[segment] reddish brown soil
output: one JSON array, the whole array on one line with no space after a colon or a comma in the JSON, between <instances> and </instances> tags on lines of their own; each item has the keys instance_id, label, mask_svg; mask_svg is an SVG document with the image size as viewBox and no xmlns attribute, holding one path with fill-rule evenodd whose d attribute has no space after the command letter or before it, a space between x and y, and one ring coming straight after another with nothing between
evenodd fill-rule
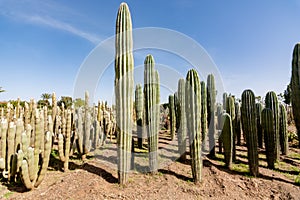
<instances>
[{"instance_id":1,"label":"reddish brown soil","mask_svg":"<svg viewBox=\"0 0 300 200\"><path fill-rule=\"evenodd\" d=\"M260 177L254 178L249 176L247 167L246 150L245 146L239 146L237 150L237 164L234 164L231 170L225 168L222 155L218 154L217 159L212 160L207 158L204 160L203 175L203 180L201 184L197 185L193 184L189 159L185 163L173 162L159 170L156 175L146 174L134 172L130 174L129 183L125 186L119 186L117 183L117 171L94 158L89 160L83 164L74 159L70 165L70 171L66 172L62 172L57 169L61 166L52 163L44 180L39 187L31 191L27 191L21 186L17 184L5 185L3 182L0 191L1 199L84 199L160 199L213 199L230 200L237 199L241 200L248 199L300 199L300 186L295 185L295 177L299 174L300 168L300 150L292 147L289 155L281 157L282 162L276 163L276 170L270 170L266 168L265 156L263 154L263 150L260 151Z\"/></svg>"}]
</instances>

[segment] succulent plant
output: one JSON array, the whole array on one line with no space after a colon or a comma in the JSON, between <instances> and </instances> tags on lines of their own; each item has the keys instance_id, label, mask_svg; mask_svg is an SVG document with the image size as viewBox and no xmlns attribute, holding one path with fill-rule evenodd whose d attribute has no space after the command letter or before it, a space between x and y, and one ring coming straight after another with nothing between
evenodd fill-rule
<instances>
[{"instance_id":1,"label":"succulent plant","mask_svg":"<svg viewBox=\"0 0 300 200\"><path fill-rule=\"evenodd\" d=\"M227 113L223 113L222 116L222 131L221 136L222 134L222 140L224 147L224 154L225 166L230 169L232 164L233 156L233 136L232 123L231 116Z\"/></svg>"},{"instance_id":2,"label":"succulent plant","mask_svg":"<svg viewBox=\"0 0 300 200\"><path fill-rule=\"evenodd\" d=\"M300 138L300 97L299 99L300 93L300 43L297 43L294 47L292 57L292 73L290 85L291 85L291 95L292 109L296 127L297 129L298 138ZM300 146L300 140L299 142L299 148Z\"/></svg>"},{"instance_id":3,"label":"succulent plant","mask_svg":"<svg viewBox=\"0 0 300 200\"><path fill-rule=\"evenodd\" d=\"M230 116L231 126L235 119L235 101L233 97L232 96L228 96L226 102L226 114L227 112ZM232 135L233 133L232 140L232 153L231 151L232 155L231 155L232 157L232 161L235 162L236 158L236 143L235 141L236 135L233 128L231 128L232 130ZM223 147L225 148L225 146ZM223 150L225 151L225 149Z\"/></svg>"},{"instance_id":4,"label":"succulent plant","mask_svg":"<svg viewBox=\"0 0 300 200\"><path fill-rule=\"evenodd\" d=\"M240 104L239 102L235 102L235 118L233 122L234 130L236 137L236 144L240 146L241 144L241 119Z\"/></svg>"},{"instance_id":5,"label":"succulent plant","mask_svg":"<svg viewBox=\"0 0 300 200\"><path fill-rule=\"evenodd\" d=\"M214 76L213 74L209 74L207 78L207 115L208 127L209 147L210 151L209 156L213 158L215 157L215 147L216 127L215 114L216 100L216 96L215 81Z\"/></svg>"},{"instance_id":6,"label":"succulent plant","mask_svg":"<svg viewBox=\"0 0 300 200\"><path fill-rule=\"evenodd\" d=\"M133 50L132 30L131 15L127 4L123 2L120 6L118 11L116 23L115 52L116 52L115 59L115 88L116 110L117 129L118 159L118 180L120 184L125 184L128 179L128 173L130 169L131 158L132 138L132 122L133 100L134 84L133 73L134 61L132 48Z\"/></svg>"},{"instance_id":7,"label":"succulent plant","mask_svg":"<svg viewBox=\"0 0 300 200\"><path fill-rule=\"evenodd\" d=\"M205 151L206 149L206 139L207 133L207 96L206 85L204 81L202 81L200 82L201 86L201 126L202 144L202 151Z\"/></svg>"},{"instance_id":8,"label":"succulent plant","mask_svg":"<svg viewBox=\"0 0 300 200\"><path fill-rule=\"evenodd\" d=\"M159 92L159 78L157 70L155 70L155 64L154 59L152 55L147 55L144 62L144 92L145 114L145 122L147 133L148 140L149 162L149 169L152 173L156 173L158 169L158 142L159 120L159 99L160 101ZM173 104L174 106L174 101Z\"/></svg>"},{"instance_id":9,"label":"succulent plant","mask_svg":"<svg viewBox=\"0 0 300 200\"><path fill-rule=\"evenodd\" d=\"M274 120L273 118L274 116L272 110L268 108L264 108L262 111L262 113L261 118L263 131L265 142L266 156L267 160L268 168L273 169L276 167L274 165L276 161L276 154L275 150L276 142L276 138L274 128L275 128L274 124Z\"/></svg>"},{"instance_id":10,"label":"succulent plant","mask_svg":"<svg viewBox=\"0 0 300 200\"><path fill-rule=\"evenodd\" d=\"M257 128L258 142L258 146L261 148L263 148L263 136L264 138L263 134L261 122L261 114L263 107L264 106L260 103L256 103L256 112Z\"/></svg>"},{"instance_id":11,"label":"succulent plant","mask_svg":"<svg viewBox=\"0 0 300 200\"><path fill-rule=\"evenodd\" d=\"M141 84L137 84L136 86L135 93L135 104L136 118L137 128L138 144L138 148L141 149L142 149L143 143L143 116L144 112L143 107L144 109L143 102L144 104L143 97L143 89Z\"/></svg>"},{"instance_id":12,"label":"succulent plant","mask_svg":"<svg viewBox=\"0 0 300 200\"><path fill-rule=\"evenodd\" d=\"M192 172L193 178L195 183L201 182L202 178L202 164L201 153L202 155L201 146L202 137L201 134L201 89L200 82L197 71L193 69L188 71L186 78L186 91L186 115L187 125L189 136L190 149L191 161Z\"/></svg>"},{"instance_id":13,"label":"succulent plant","mask_svg":"<svg viewBox=\"0 0 300 200\"><path fill-rule=\"evenodd\" d=\"M255 177L259 175L258 151L257 144L258 146L257 137L256 111L255 104L255 97L254 93L250 90L244 90L242 94L242 106L241 104L242 125L243 133L244 133L246 137L246 142L248 151L248 160L250 172L251 175L255 176Z\"/></svg>"},{"instance_id":14,"label":"succulent plant","mask_svg":"<svg viewBox=\"0 0 300 200\"><path fill-rule=\"evenodd\" d=\"M180 159L181 160L183 161L186 160L186 147L187 133L187 129L186 110L185 91L185 80L181 78L178 82L178 99L179 105L177 108L178 117L180 124L178 128L178 132L177 134L178 140L178 144Z\"/></svg>"},{"instance_id":15,"label":"succulent plant","mask_svg":"<svg viewBox=\"0 0 300 200\"><path fill-rule=\"evenodd\" d=\"M275 146L274 148L276 157L276 161L279 161L280 157L280 150L279 133L279 106L277 96L275 92L271 91L266 94L265 103L265 107L271 109L273 114L273 118L274 122L273 122L275 134Z\"/></svg>"},{"instance_id":16,"label":"succulent plant","mask_svg":"<svg viewBox=\"0 0 300 200\"><path fill-rule=\"evenodd\" d=\"M169 95L169 105L170 121L170 130L171 140L174 140L175 136L176 122L175 106L174 95Z\"/></svg>"},{"instance_id":17,"label":"succulent plant","mask_svg":"<svg viewBox=\"0 0 300 200\"><path fill-rule=\"evenodd\" d=\"M279 107L280 112L279 113L279 129L280 141L281 151L283 155L287 155L288 153L289 146L288 142L287 125L287 113L284 105L282 104L280 104Z\"/></svg>"}]
</instances>

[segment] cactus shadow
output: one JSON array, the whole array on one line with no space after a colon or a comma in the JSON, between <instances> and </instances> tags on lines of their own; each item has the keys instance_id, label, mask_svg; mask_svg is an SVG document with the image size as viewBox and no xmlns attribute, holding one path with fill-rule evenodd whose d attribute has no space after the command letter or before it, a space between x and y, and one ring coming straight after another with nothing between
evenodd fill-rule
<instances>
[{"instance_id":1,"label":"cactus shadow","mask_svg":"<svg viewBox=\"0 0 300 200\"><path fill-rule=\"evenodd\" d=\"M182 175L175 172L171 170L161 169L158 170L159 173L171 175L176 177L177 178L182 180L185 181L193 182L193 178Z\"/></svg>"},{"instance_id":2,"label":"cactus shadow","mask_svg":"<svg viewBox=\"0 0 300 200\"><path fill-rule=\"evenodd\" d=\"M90 173L94 173L92 174L98 175L104 179L109 183L118 183L118 179L115 177L110 173L104 169L88 163L84 163L81 168L82 169Z\"/></svg>"}]
</instances>

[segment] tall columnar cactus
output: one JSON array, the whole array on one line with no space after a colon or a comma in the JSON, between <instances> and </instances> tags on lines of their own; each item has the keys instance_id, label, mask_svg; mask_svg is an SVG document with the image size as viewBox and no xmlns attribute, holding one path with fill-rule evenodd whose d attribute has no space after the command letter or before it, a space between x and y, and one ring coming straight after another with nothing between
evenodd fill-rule
<instances>
[{"instance_id":1,"label":"tall columnar cactus","mask_svg":"<svg viewBox=\"0 0 300 200\"><path fill-rule=\"evenodd\" d=\"M272 110L268 108L264 108L262 111L261 119L262 123L262 126L265 142L266 156L267 160L268 168L273 169L276 167L274 165L276 161L276 154L275 150L276 142L275 143L276 139L274 128L274 124L273 115L274 117Z\"/></svg>"},{"instance_id":2,"label":"tall columnar cactus","mask_svg":"<svg viewBox=\"0 0 300 200\"><path fill-rule=\"evenodd\" d=\"M170 130L171 140L174 140L175 136L176 122L175 106L174 95L169 95L169 105L170 121Z\"/></svg>"},{"instance_id":3,"label":"tall columnar cactus","mask_svg":"<svg viewBox=\"0 0 300 200\"><path fill-rule=\"evenodd\" d=\"M236 137L237 142L236 144L240 146L241 144L241 119L240 104L239 102L235 102L235 120L233 122L234 130Z\"/></svg>"},{"instance_id":4,"label":"tall columnar cactus","mask_svg":"<svg viewBox=\"0 0 300 200\"><path fill-rule=\"evenodd\" d=\"M1 137L0 144L1 142L0 153L0 168L1 170L5 170L6 166L6 155L7 141L7 137L8 123L7 119L1 119L0 130Z\"/></svg>"},{"instance_id":5,"label":"tall columnar cactus","mask_svg":"<svg viewBox=\"0 0 300 200\"><path fill-rule=\"evenodd\" d=\"M292 69L291 84L290 82L291 88L291 98L293 114L297 130L298 138L300 138L300 93L300 43L297 43L294 48L293 52L292 65ZM300 139L299 141L299 148L300 146Z\"/></svg>"},{"instance_id":6,"label":"tall columnar cactus","mask_svg":"<svg viewBox=\"0 0 300 200\"><path fill-rule=\"evenodd\" d=\"M235 118L235 101L233 97L232 96L228 96L226 102L226 113L228 113L230 115L231 119L231 123L234 122ZM233 128L232 132L233 130L233 135L232 139L233 137L232 150L232 161L235 162L236 158L236 141L235 143L236 134ZM225 149L225 146L224 147Z\"/></svg>"},{"instance_id":7,"label":"tall columnar cactus","mask_svg":"<svg viewBox=\"0 0 300 200\"><path fill-rule=\"evenodd\" d=\"M233 156L233 137L232 122L231 117L228 113L224 113L223 115L222 113L222 133L221 133L223 145L224 145L224 152L225 166L229 168L230 169L232 164Z\"/></svg>"},{"instance_id":8,"label":"tall columnar cactus","mask_svg":"<svg viewBox=\"0 0 300 200\"><path fill-rule=\"evenodd\" d=\"M258 160L257 135L256 112L255 103L255 97L254 93L250 90L245 90L242 94L242 107L241 105L242 124L243 132L246 137L246 140L248 152L248 160L249 164L250 174L256 177L257 176L259 175L259 164Z\"/></svg>"},{"instance_id":9,"label":"tall columnar cactus","mask_svg":"<svg viewBox=\"0 0 300 200\"><path fill-rule=\"evenodd\" d=\"M209 74L207 78L207 115L208 127L209 147L210 151L209 156L213 158L215 157L215 147L216 127L215 115L216 97L216 92L214 75L213 74Z\"/></svg>"},{"instance_id":10,"label":"tall columnar cactus","mask_svg":"<svg viewBox=\"0 0 300 200\"><path fill-rule=\"evenodd\" d=\"M149 169L152 173L156 173L158 169L158 142L159 120L159 80L158 73L155 69L155 64L154 59L152 55L147 55L144 62L144 90L145 122L148 140L149 162ZM174 101L173 104L174 106Z\"/></svg>"},{"instance_id":11,"label":"tall columnar cactus","mask_svg":"<svg viewBox=\"0 0 300 200\"><path fill-rule=\"evenodd\" d=\"M289 145L288 147L288 142L287 125L287 113L284 105L282 104L280 104L279 107L280 112L278 113L280 114L279 119L279 129L280 141L281 151L283 155L287 155L288 153Z\"/></svg>"},{"instance_id":12,"label":"tall columnar cactus","mask_svg":"<svg viewBox=\"0 0 300 200\"><path fill-rule=\"evenodd\" d=\"M90 132L91 126L91 116L89 112L89 94L87 90L85 93L85 97L84 114L84 126L83 141L83 146L82 159L85 159L86 154L90 151L90 136L91 130Z\"/></svg>"},{"instance_id":13,"label":"tall columnar cactus","mask_svg":"<svg viewBox=\"0 0 300 200\"><path fill-rule=\"evenodd\" d=\"M191 161L192 173L195 183L201 182L202 178L202 174L201 143L202 139L201 132L201 89L200 82L197 71L192 69L187 72L186 83L186 110L187 126L189 134L190 149Z\"/></svg>"},{"instance_id":14,"label":"tall columnar cactus","mask_svg":"<svg viewBox=\"0 0 300 200\"><path fill-rule=\"evenodd\" d=\"M62 129L63 129L62 133L59 133L58 138L58 147L60 160L64 163L64 171L68 171L69 165L69 158L71 146L71 131L72 124L71 117L71 112L70 110L66 110L66 117L63 117Z\"/></svg>"},{"instance_id":15,"label":"tall columnar cactus","mask_svg":"<svg viewBox=\"0 0 300 200\"><path fill-rule=\"evenodd\" d=\"M265 103L265 107L271 109L273 114L273 118L274 122L273 123L275 134L275 149L276 161L279 161L280 157L280 150L279 133L279 106L277 96L275 92L271 91L266 94Z\"/></svg>"},{"instance_id":16,"label":"tall columnar cactus","mask_svg":"<svg viewBox=\"0 0 300 200\"><path fill-rule=\"evenodd\" d=\"M223 94L223 110L226 110L226 103L228 95L225 91Z\"/></svg>"},{"instance_id":17,"label":"tall columnar cactus","mask_svg":"<svg viewBox=\"0 0 300 200\"><path fill-rule=\"evenodd\" d=\"M206 139L207 133L207 96L206 85L204 81L202 81L200 82L201 86L201 126L202 144L202 151L205 151L206 149Z\"/></svg>"},{"instance_id":18,"label":"tall columnar cactus","mask_svg":"<svg viewBox=\"0 0 300 200\"><path fill-rule=\"evenodd\" d=\"M179 124L177 136L178 138L178 147L180 158L182 161L186 160L186 144L187 136L186 113L185 88L185 80L181 78L178 82L178 99L179 105L177 108L178 118Z\"/></svg>"},{"instance_id":19,"label":"tall columnar cactus","mask_svg":"<svg viewBox=\"0 0 300 200\"><path fill-rule=\"evenodd\" d=\"M137 128L138 144L138 148L141 149L142 149L143 141L143 113L144 115L143 108L144 108L143 103L144 103L143 98L143 89L141 84L137 84L135 90L135 104L136 118Z\"/></svg>"},{"instance_id":20,"label":"tall columnar cactus","mask_svg":"<svg viewBox=\"0 0 300 200\"><path fill-rule=\"evenodd\" d=\"M217 113L216 111L217 121L217 126L219 138L218 137L219 151L218 151L221 155L223 146L222 142L222 138L221 135L223 127L222 116L225 111L223 109L223 105L219 104L217 107Z\"/></svg>"},{"instance_id":21,"label":"tall columnar cactus","mask_svg":"<svg viewBox=\"0 0 300 200\"><path fill-rule=\"evenodd\" d=\"M261 121L261 113L263 108L262 104L258 102L257 104L256 102L256 113L257 127L258 143L259 148L263 148L263 137L264 137L263 135Z\"/></svg>"},{"instance_id":22,"label":"tall columnar cactus","mask_svg":"<svg viewBox=\"0 0 300 200\"><path fill-rule=\"evenodd\" d=\"M57 113L57 103L56 96L55 92L53 92L51 98L52 96L52 119L54 120L53 125L54 127L55 125L55 121Z\"/></svg>"},{"instance_id":23,"label":"tall columnar cactus","mask_svg":"<svg viewBox=\"0 0 300 200\"><path fill-rule=\"evenodd\" d=\"M116 108L117 131L118 133L117 137L118 151L118 179L120 184L124 184L127 182L128 174L130 169L131 157L132 133L133 98L134 86L133 72L134 62L132 49L133 47L132 32L132 28L131 17L129 9L126 3L121 3L118 11L116 23L115 52L115 86Z\"/></svg>"}]
</instances>

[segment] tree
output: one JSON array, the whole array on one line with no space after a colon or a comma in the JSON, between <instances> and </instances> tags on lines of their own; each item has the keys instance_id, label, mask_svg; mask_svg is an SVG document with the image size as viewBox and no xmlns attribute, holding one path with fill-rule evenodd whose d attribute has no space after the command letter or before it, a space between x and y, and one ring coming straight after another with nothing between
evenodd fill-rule
<instances>
[{"instance_id":1,"label":"tree","mask_svg":"<svg viewBox=\"0 0 300 200\"><path fill-rule=\"evenodd\" d=\"M72 105L72 97L66 96L61 96L61 100L58 102L58 106L61 106L62 104L63 103L65 107L66 108L70 108Z\"/></svg>"},{"instance_id":2,"label":"tree","mask_svg":"<svg viewBox=\"0 0 300 200\"><path fill-rule=\"evenodd\" d=\"M44 106L48 106L49 104L49 100L52 96L52 95L48 93L44 93L41 95L42 101L41 99L38 103L38 105Z\"/></svg>"},{"instance_id":3,"label":"tree","mask_svg":"<svg viewBox=\"0 0 300 200\"><path fill-rule=\"evenodd\" d=\"M285 103L289 105L290 105L291 101L291 95L292 89L291 91L291 86L292 85L288 84L286 90L284 90L284 94L283 95L284 99L284 103Z\"/></svg>"},{"instance_id":4,"label":"tree","mask_svg":"<svg viewBox=\"0 0 300 200\"><path fill-rule=\"evenodd\" d=\"M0 93L5 92L4 88L3 90L1 86L0 89Z\"/></svg>"}]
</instances>

